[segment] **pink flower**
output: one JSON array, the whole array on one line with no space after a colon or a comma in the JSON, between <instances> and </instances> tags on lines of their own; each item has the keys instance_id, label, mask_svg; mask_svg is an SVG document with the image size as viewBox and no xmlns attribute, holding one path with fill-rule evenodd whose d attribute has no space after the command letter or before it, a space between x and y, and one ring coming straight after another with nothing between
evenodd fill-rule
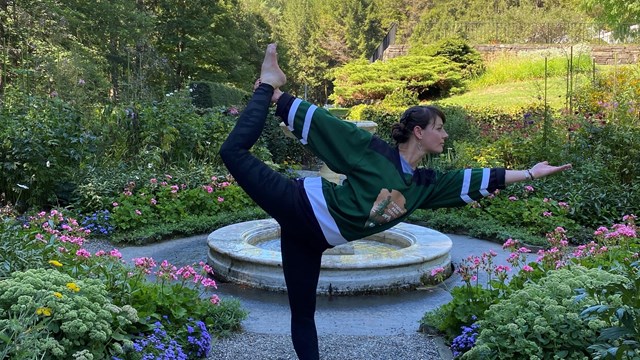
<instances>
[{"instance_id":1,"label":"pink flower","mask_svg":"<svg viewBox=\"0 0 640 360\"><path fill-rule=\"evenodd\" d=\"M502 247L505 249L514 246L518 244L518 241L511 238L510 238L506 240Z\"/></svg>"},{"instance_id":2,"label":"pink flower","mask_svg":"<svg viewBox=\"0 0 640 360\"><path fill-rule=\"evenodd\" d=\"M142 212L140 210L136 209L135 212L137 215L142 215Z\"/></svg>"},{"instance_id":3,"label":"pink flower","mask_svg":"<svg viewBox=\"0 0 640 360\"><path fill-rule=\"evenodd\" d=\"M511 196L507 199L509 200L512 201L516 201L519 199L515 196Z\"/></svg>"},{"instance_id":4,"label":"pink flower","mask_svg":"<svg viewBox=\"0 0 640 360\"><path fill-rule=\"evenodd\" d=\"M192 266L185 266L177 270L176 274L182 277L183 280L187 280L193 277L195 277L196 273Z\"/></svg>"},{"instance_id":5,"label":"pink flower","mask_svg":"<svg viewBox=\"0 0 640 360\"><path fill-rule=\"evenodd\" d=\"M436 267L438 268L434 268L431 272L431 276L435 276L439 274L444 272L444 268L440 267Z\"/></svg>"},{"instance_id":6,"label":"pink flower","mask_svg":"<svg viewBox=\"0 0 640 360\"><path fill-rule=\"evenodd\" d=\"M207 274L213 274L213 268L207 264L202 261L200 261L199 264L202 268Z\"/></svg>"},{"instance_id":7,"label":"pink flower","mask_svg":"<svg viewBox=\"0 0 640 360\"><path fill-rule=\"evenodd\" d=\"M528 185L524 187L525 191L529 192L533 192L534 190L534 188L530 185Z\"/></svg>"},{"instance_id":8,"label":"pink flower","mask_svg":"<svg viewBox=\"0 0 640 360\"><path fill-rule=\"evenodd\" d=\"M532 266L526 265L524 266L523 266L522 270L526 272L531 272L535 270L531 267Z\"/></svg>"},{"instance_id":9,"label":"pink flower","mask_svg":"<svg viewBox=\"0 0 640 360\"><path fill-rule=\"evenodd\" d=\"M98 251L94 254L96 257L104 256L106 253L106 251L102 250L100 250Z\"/></svg>"},{"instance_id":10,"label":"pink flower","mask_svg":"<svg viewBox=\"0 0 640 360\"><path fill-rule=\"evenodd\" d=\"M239 114L239 110L235 107L230 107L227 111L229 115L235 116Z\"/></svg>"},{"instance_id":11,"label":"pink flower","mask_svg":"<svg viewBox=\"0 0 640 360\"><path fill-rule=\"evenodd\" d=\"M167 174L165 174L165 177L168 179L172 179L173 177L171 175Z\"/></svg>"},{"instance_id":12,"label":"pink flower","mask_svg":"<svg viewBox=\"0 0 640 360\"><path fill-rule=\"evenodd\" d=\"M223 202L224 200L224 198L222 197L218 197L217 200L219 202Z\"/></svg>"},{"instance_id":13,"label":"pink flower","mask_svg":"<svg viewBox=\"0 0 640 360\"><path fill-rule=\"evenodd\" d=\"M201 282L201 283L205 288L214 287L212 288L217 288L217 284L216 284L215 280L208 278L203 278Z\"/></svg>"},{"instance_id":14,"label":"pink flower","mask_svg":"<svg viewBox=\"0 0 640 360\"><path fill-rule=\"evenodd\" d=\"M177 185L172 185L171 188L171 193L177 193L179 189L179 186Z\"/></svg>"},{"instance_id":15,"label":"pink flower","mask_svg":"<svg viewBox=\"0 0 640 360\"><path fill-rule=\"evenodd\" d=\"M220 298L215 294L211 296L210 301L212 304L216 305L220 302Z\"/></svg>"},{"instance_id":16,"label":"pink flower","mask_svg":"<svg viewBox=\"0 0 640 360\"><path fill-rule=\"evenodd\" d=\"M76 256L84 258L88 258L91 257L91 253L88 250L84 249L80 249L76 251Z\"/></svg>"},{"instance_id":17,"label":"pink flower","mask_svg":"<svg viewBox=\"0 0 640 360\"><path fill-rule=\"evenodd\" d=\"M122 254L120 253L118 249L114 249L110 251L109 255L111 256L119 259L122 258Z\"/></svg>"},{"instance_id":18,"label":"pink flower","mask_svg":"<svg viewBox=\"0 0 640 360\"><path fill-rule=\"evenodd\" d=\"M113 202L112 205L113 207L117 207L119 204L117 202Z\"/></svg>"},{"instance_id":19,"label":"pink flower","mask_svg":"<svg viewBox=\"0 0 640 360\"><path fill-rule=\"evenodd\" d=\"M154 198L153 197L150 201L152 205L156 205L157 204L157 200Z\"/></svg>"},{"instance_id":20,"label":"pink flower","mask_svg":"<svg viewBox=\"0 0 640 360\"><path fill-rule=\"evenodd\" d=\"M155 261L153 258L147 257L143 257L139 258L134 258L133 261L135 265L135 267L139 268L146 274L151 274L151 269L155 267L156 265Z\"/></svg>"},{"instance_id":21,"label":"pink flower","mask_svg":"<svg viewBox=\"0 0 640 360\"><path fill-rule=\"evenodd\" d=\"M204 190L208 193L212 193L213 191L213 187L209 186L210 185L206 185L202 187L204 188Z\"/></svg>"},{"instance_id":22,"label":"pink flower","mask_svg":"<svg viewBox=\"0 0 640 360\"><path fill-rule=\"evenodd\" d=\"M552 216L552 212L544 211L543 214L543 216L547 217L551 217Z\"/></svg>"},{"instance_id":23,"label":"pink flower","mask_svg":"<svg viewBox=\"0 0 640 360\"><path fill-rule=\"evenodd\" d=\"M520 247L518 250L519 253L530 253L531 251L531 250L525 247Z\"/></svg>"}]
</instances>

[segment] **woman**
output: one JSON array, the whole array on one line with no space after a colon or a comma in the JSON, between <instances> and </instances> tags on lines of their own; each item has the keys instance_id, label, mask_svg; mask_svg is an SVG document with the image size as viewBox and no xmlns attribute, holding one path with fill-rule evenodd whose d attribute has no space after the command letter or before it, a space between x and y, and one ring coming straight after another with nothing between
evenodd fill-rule
<instances>
[{"instance_id":1,"label":"woman","mask_svg":"<svg viewBox=\"0 0 640 360\"><path fill-rule=\"evenodd\" d=\"M286 83L286 77L279 67L277 61L276 44L270 44L267 48L260 78L252 98L219 152L223 161L239 184L259 205L280 224L283 267L291 311L291 331L294 348L300 359L319 359L316 328L314 321L316 295L322 252L328 248L386 230L401 222L414 210L458 206L477 200L510 183L538 178L569 169L572 165L550 166L545 162L539 163L529 170L518 171L501 169L468 169L444 173L417 167L423 157L430 153L440 153L448 135L444 129L445 116L435 107L418 106L408 109L392 130L397 146L393 147L377 137L347 122L337 119L325 110L278 90ZM276 112L296 137L335 172L346 175L346 179L340 186L321 178L289 179L274 171L248 152L262 132L271 102L277 105Z\"/></svg>"}]
</instances>

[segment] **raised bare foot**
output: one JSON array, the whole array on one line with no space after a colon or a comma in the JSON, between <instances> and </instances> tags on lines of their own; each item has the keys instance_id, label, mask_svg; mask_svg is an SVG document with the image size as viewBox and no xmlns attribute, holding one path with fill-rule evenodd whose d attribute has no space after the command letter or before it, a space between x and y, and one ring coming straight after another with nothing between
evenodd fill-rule
<instances>
[{"instance_id":1,"label":"raised bare foot","mask_svg":"<svg viewBox=\"0 0 640 360\"><path fill-rule=\"evenodd\" d=\"M279 67L277 59L276 45L277 44L273 43L268 45L266 50L265 57L262 64L260 78L261 82L268 84L276 88L283 86L286 82L286 76Z\"/></svg>"}]
</instances>

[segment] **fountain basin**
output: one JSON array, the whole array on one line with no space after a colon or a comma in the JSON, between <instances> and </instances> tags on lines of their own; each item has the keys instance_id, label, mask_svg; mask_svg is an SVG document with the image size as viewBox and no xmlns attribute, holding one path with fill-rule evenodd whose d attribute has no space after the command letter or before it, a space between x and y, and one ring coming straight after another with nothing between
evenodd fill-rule
<instances>
[{"instance_id":1,"label":"fountain basin","mask_svg":"<svg viewBox=\"0 0 640 360\"><path fill-rule=\"evenodd\" d=\"M403 289L409 289L435 282L431 274L432 270L441 267L446 270L445 277L451 273L451 261L450 252L453 242L446 235L431 229L411 224L401 223L390 229L378 234L329 249L323 254L319 283L317 289L317 294L346 294L383 293ZM275 291L286 291L278 240L280 236L280 227L272 218L238 223L221 228L208 235L208 262L218 279L252 287Z\"/></svg>"}]
</instances>

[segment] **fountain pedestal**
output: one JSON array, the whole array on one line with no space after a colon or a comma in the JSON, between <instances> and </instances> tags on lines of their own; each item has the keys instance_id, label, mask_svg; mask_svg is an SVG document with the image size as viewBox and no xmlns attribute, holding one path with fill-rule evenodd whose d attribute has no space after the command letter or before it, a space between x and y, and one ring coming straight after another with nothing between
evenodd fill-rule
<instances>
[{"instance_id":1,"label":"fountain pedestal","mask_svg":"<svg viewBox=\"0 0 640 360\"><path fill-rule=\"evenodd\" d=\"M347 295L390 292L402 289L410 289L435 282L430 271L441 267L446 270L445 277L451 273L451 261L450 252L453 242L446 235L431 229L411 224L401 223L391 229L364 239L355 241L328 250L323 254L319 283L317 289L317 294L343 294ZM272 219L243 222L220 228L209 235L208 240L209 251L208 262L213 269L216 277L222 280L258 288L276 291L285 291L286 287L282 270L282 263L279 245L280 226Z\"/></svg>"},{"instance_id":2,"label":"fountain pedestal","mask_svg":"<svg viewBox=\"0 0 640 360\"><path fill-rule=\"evenodd\" d=\"M339 174L332 171L324 162L319 171L319 175L327 180L337 184L339 184L345 179L344 175ZM371 133L375 133L377 128L377 124L372 121L358 121L344 120L355 124L359 128L361 128ZM288 128L285 123L280 123L280 126L286 136L292 138L297 139L291 132Z\"/></svg>"}]
</instances>

